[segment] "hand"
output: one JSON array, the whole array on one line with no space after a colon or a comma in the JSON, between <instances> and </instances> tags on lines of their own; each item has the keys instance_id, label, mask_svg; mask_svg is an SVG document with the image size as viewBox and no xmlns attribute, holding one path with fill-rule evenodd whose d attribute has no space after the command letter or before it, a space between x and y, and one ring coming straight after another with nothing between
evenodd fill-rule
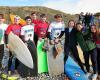
<instances>
[{"instance_id":1,"label":"hand","mask_svg":"<svg viewBox=\"0 0 100 80\"><path fill-rule=\"evenodd\" d=\"M6 48L10 49L9 48L9 45L7 44L6 43Z\"/></svg>"},{"instance_id":2,"label":"hand","mask_svg":"<svg viewBox=\"0 0 100 80\"><path fill-rule=\"evenodd\" d=\"M39 41L42 41L42 38L39 38Z\"/></svg>"},{"instance_id":3,"label":"hand","mask_svg":"<svg viewBox=\"0 0 100 80\"><path fill-rule=\"evenodd\" d=\"M55 39L55 43L58 44L60 40L61 39L56 38L58 39Z\"/></svg>"},{"instance_id":4,"label":"hand","mask_svg":"<svg viewBox=\"0 0 100 80\"><path fill-rule=\"evenodd\" d=\"M27 45L29 44L25 43L26 46L29 46Z\"/></svg>"},{"instance_id":5,"label":"hand","mask_svg":"<svg viewBox=\"0 0 100 80\"><path fill-rule=\"evenodd\" d=\"M51 45L54 45L54 40L52 40L50 41Z\"/></svg>"}]
</instances>

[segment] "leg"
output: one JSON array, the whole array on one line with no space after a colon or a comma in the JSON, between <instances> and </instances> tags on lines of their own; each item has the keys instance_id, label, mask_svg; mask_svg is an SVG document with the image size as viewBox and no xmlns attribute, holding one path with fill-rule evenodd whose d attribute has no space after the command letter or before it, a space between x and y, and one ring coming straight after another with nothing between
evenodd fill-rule
<instances>
[{"instance_id":1,"label":"leg","mask_svg":"<svg viewBox=\"0 0 100 80\"><path fill-rule=\"evenodd\" d=\"M93 67L94 74L98 73L97 72L97 49L96 48L92 50L90 54L91 54L91 59Z\"/></svg>"},{"instance_id":2,"label":"leg","mask_svg":"<svg viewBox=\"0 0 100 80\"><path fill-rule=\"evenodd\" d=\"M97 59L98 71L99 76L100 74L100 48L97 48Z\"/></svg>"},{"instance_id":3,"label":"leg","mask_svg":"<svg viewBox=\"0 0 100 80\"><path fill-rule=\"evenodd\" d=\"M4 52L4 44L3 44L1 45L0 46L0 67L2 67L2 60Z\"/></svg>"},{"instance_id":4,"label":"leg","mask_svg":"<svg viewBox=\"0 0 100 80\"><path fill-rule=\"evenodd\" d=\"M70 48L65 46L64 49L64 64L65 64L68 58L70 50L68 49Z\"/></svg>"},{"instance_id":5,"label":"leg","mask_svg":"<svg viewBox=\"0 0 100 80\"><path fill-rule=\"evenodd\" d=\"M69 47L64 46L64 65L65 65L69 55ZM64 69L64 75L65 73L65 67Z\"/></svg>"},{"instance_id":6,"label":"leg","mask_svg":"<svg viewBox=\"0 0 100 80\"><path fill-rule=\"evenodd\" d=\"M84 52L83 55L84 55L85 65L87 72L91 71L90 70L89 59L89 52Z\"/></svg>"},{"instance_id":7,"label":"leg","mask_svg":"<svg viewBox=\"0 0 100 80\"><path fill-rule=\"evenodd\" d=\"M19 65L19 61L16 57L15 62L15 69L16 71Z\"/></svg>"},{"instance_id":8,"label":"leg","mask_svg":"<svg viewBox=\"0 0 100 80\"><path fill-rule=\"evenodd\" d=\"M85 73L86 73L84 69L83 65L79 57L78 50L77 52L77 47L75 46L71 48L72 54L75 60L76 60L83 71Z\"/></svg>"},{"instance_id":9,"label":"leg","mask_svg":"<svg viewBox=\"0 0 100 80\"><path fill-rule=\"evenodd\" d=\"M9 55L8 66L8 71L12 70L10 69L12 64L12 54L9 50Z\"/></svg>"}]
</instances>

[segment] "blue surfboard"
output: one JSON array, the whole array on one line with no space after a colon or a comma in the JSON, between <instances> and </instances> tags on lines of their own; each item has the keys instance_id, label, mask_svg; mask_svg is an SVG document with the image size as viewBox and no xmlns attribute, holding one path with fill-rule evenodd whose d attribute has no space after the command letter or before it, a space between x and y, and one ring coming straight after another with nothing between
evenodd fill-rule
<instances>
[{"instance_id":1,"label":"blue surfboard","mask_svg":"<svg viewBox=\"0 0 100 80\"><path fill-rule=\"evenodd\" d=\"M69 56L65 64L65 72L68 77L72 80L89 80L85 73L82 71L78 64L74 61L72 57Z\"/></svg>"}]
</instances>

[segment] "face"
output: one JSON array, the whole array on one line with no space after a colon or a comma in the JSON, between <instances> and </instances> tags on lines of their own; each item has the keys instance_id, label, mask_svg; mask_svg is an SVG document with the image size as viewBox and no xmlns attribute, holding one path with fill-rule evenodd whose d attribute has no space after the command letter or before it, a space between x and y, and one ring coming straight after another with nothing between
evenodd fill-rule
<instances>
[{"instance_id":1,"label":"face","mask_svg":"<svg viewBox=\"0 0 100 80\"><path fill-rule=\"evenodd\" d=\"M33 18L31 19L37 19L37 15L35 14L34 13L31 17Z\"/></svg>"},{"instance_id":2,"label":"face","mask_svg":"<svg viewBox=\"0 0 100 80\"><path fill-rule=\"evenodd\" d=\"M43 17L40 19L44 22L48 19L45 17Z\"/></svg>"},{"instance_id":3,"label":"face","mask_svg":"<svg viewBox=\"0 0 100 80\"><path fill-rule=\"evenodd\" d=\"M70 26L68 27L74 27L75 25L74 21L70 21L68 25Z\"/></svg>"},{"instance_id":4,"label":"face","mask_svg":"<svg viewBox=\"0 0 100 80\"><path fill-rule=\"evenodd\" d=\"M91 32L95 33L96 31L96 26L91 26Z\"/></svg>"},{"instance_id":5,"label":"face","mask_svg":"<svg viewBox=\"0 0 100 80\"><path fill-rule=\"evenodd\" d=\"M3 23L4 21L5 20L1 17L3 16L0 16L0 23Z\"/></svg>"},{"instance_id":6,"label":"face","mask_svg":"<svg viewBox=\"0 0 100 80\"><path fill-rule=\"evenodd\" d=\"M14 17L14 22L15 24L19 24L20 22L20 18L16 17L15 19Z\"/></svg>"},{"instance_id":7,"label":"face","mask_svg":"<svg viewBox=\"0 0 100 80\"><path fill-rule=\"evenodd\" d=\"M56 18L57 23L58 22L62 22L62 18Z\"/></svg>"},{"instance_id":8,"label":"face","mask_svg":"<svg viewBox=\"0 0 100 80\"><path fill-rule=\"evenodd\" d=\"M26 22L29 26L30 25L32 21L31 19L27 19Z\"/></svg>"},{"instance_id":9,"label":"face","mask_svg":"<svg viewBox=\"0 0 100 80\"><path fill-rule=\"evenodd\" d=\"M77 30L80 31L82 30L83 26L79 24L77 26Z\"/></svg>"}]
</instances>

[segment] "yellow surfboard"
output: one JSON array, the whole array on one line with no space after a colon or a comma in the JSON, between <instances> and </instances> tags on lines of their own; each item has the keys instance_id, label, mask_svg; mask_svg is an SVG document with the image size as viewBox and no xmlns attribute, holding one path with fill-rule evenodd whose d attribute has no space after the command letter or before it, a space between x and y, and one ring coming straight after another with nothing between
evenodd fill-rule
<instances>
[{"instance_id":1,"label":"yellow surfboard","mask_svg":"<svg viewBox=\"0 0 100 80\"><path fill-rule=\"evenodd\" d=\"M16 15L10 14L10 18L12 23L14 23L14 18ZM20 23L21 25L25 25L26 24L25 20L23 20L19 15L20 18ZM18 16L18 15L17 15L17 16Z\"/></svg>"}]
</instances>

